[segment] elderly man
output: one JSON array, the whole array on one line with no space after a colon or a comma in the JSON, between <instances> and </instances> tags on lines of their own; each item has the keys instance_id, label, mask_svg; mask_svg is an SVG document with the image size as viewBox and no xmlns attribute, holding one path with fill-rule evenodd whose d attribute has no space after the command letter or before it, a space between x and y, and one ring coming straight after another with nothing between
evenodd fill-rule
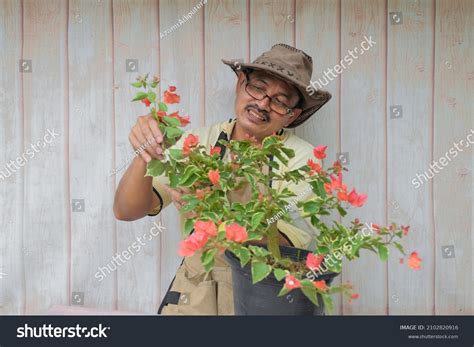
<instances>
[{"instance_id":1,"label":"elderly man","mask_svg":"<svg viewBox=\"0 0 474 347\"><path fill-rule=\"evenodd\" d=\"M312 59L304 52L285 44L277 44L269 51L264 53L252 63L246 64L235 61L222 60L234 70L238 78L236 86L235 116L224 122L186 132L176 146L181 149L183 138L190 133L199 136L200 143L208 147L219 145L219 139L244 140L249 135L254 137L260 142L266 137L274 133L282 136L285 146L295 150L296 155L288 164L287 169L291 170L305 165L308 159L315 159L312 154L313 146L284 129L293 128L302 124L332 97L328 92L321 90L306 92L309 85L312 72ZM135 150L146 143L151 143L132 163L124 175L118 187L115 198L114 211L116 218L129 221L138 219L148 215L153 216L159 213L172 202L178 209L182 207L181 191L169 188L167 177L144 177L147 163L153 159L162 159L162 136L156 123L151 115L139 117L128 138ZM222 256L216 259L214 270L209 273L205 272L200 262L200 252L183 261L157 313L173 315L224 315L233 314L232 278L230 268ZM301 248L310 248L316 232L309 221L301 217L299 211L290 210L291 224L281 220L277 221L281 244ZM312 194L308 184L299 184L278 182L271 187L280 191L287 188L293 191L303 200L310 199ZM244 201L249 197L250 187L246 186L228 198L232 201ZM225 147L222 147L221 160L229 160Z\"/></svg>"}]
</instances>

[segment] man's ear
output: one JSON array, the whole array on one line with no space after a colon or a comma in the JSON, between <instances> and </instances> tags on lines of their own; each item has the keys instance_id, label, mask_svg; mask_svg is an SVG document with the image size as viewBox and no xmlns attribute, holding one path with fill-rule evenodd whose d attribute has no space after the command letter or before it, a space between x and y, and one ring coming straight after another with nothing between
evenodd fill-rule
<instances>
[{"instance_id":1,"label":"man's ear","mask_svg":"<svg viewBox=\"0 0 474 347\"><path fill-rule=\"evenodd\" d=\"M285 124L285 128L286 127L290 124L297 118L299 117L302 112L302 109L296 108L294 108L293 111L293 115L289 117L287 123Z\"/></svg>"}]
</instances>

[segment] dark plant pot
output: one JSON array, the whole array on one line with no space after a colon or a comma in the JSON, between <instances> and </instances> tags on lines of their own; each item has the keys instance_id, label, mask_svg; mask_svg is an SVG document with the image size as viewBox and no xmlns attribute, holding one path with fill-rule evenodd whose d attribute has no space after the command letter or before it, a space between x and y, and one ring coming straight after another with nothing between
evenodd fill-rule
<instances>
[{"instance_id":1,"label":"dark plant pot","mask_svg":"<svg viewBox=\"0 0 474 347\"><path fill-rule=\"evenodd\" d=\"M319 306L315 306L303 293L300 289L294 289L286 295L279 297L277 296L283 286L284 280L278 282L273 273L263 280L252 285L251 268L249 263L243 269L240 264L240 260L230 251L226 251L225 255L232 269L234 304L235 315L295 315L299 316L310 315L324 315L324 304L320 295L318 295ZM280 246L281 253L282 257L287 257L295 261L305 260L307 255L311 251L292 247ZM327 273L318 276L318 280L324 279L329 286L338 273Z\"/></svg>"}]
</instances>

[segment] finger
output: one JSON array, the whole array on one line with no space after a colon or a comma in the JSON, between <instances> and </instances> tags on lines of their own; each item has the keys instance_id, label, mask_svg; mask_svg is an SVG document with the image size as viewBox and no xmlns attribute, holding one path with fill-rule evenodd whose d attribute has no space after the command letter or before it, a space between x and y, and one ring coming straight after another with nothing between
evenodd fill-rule
<instances>
[{"instance_id":1,"label":"finger","mask_svg":"<svg viewBox=\"0 0 474 347\"><path fill-rule=\"evenodd\" d=\"M151 129L152 135L157 143L162 143L163 139L163 137L158 125L157 121L152 117L148 120L149 128Z\"/></svg>"},{"instance_id":2,"label":"finger","mask_svg":"<svg viewBox=\"0 0 474 347\"><path fill-rule=\"evenodd\" d=\"M141 145L140 142L132 132L129 136L129 140L133 147L139 149ZM139 153L140 155L147 163L151 161L153 159L144 151L140 151L136 150L136 153Z\"/></svg>"},{"instance_id":3,"label":"finger","mask_svg":"<svg viewBox=\"0 0 474 347\"><path fill-rule=\"evenodd\" d=\"M141 126L135 126L132 130L133 133L137 139L140 143L140 146L139 146L141 153L148 153L148 155L154 159L158 159L158 156L156 152L147 144L147 141L144 136L141 130Z\"/></svg>"},{"instance_id":4,"label":"finger","mask_svg":"<svg viewBox=\"0 0 474 347\"><path fill-rule=\"evenodd\" d=\"M158 149L158 145L156 141L153 136L151 129L150 129L148 121L144 119L140 119L139 123L138 124L140 128L142 135L146 140L146 149L149 154L153 156L154 155L161 154L156 152L157 147Z\"/></svg>"}]
</instances>

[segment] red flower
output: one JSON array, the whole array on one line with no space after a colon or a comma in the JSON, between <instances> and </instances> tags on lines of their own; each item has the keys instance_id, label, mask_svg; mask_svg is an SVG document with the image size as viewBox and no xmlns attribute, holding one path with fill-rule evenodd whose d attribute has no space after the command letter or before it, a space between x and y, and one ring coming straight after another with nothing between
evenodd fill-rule
<instances>
[{"instance_id":1,"label":"red flower","mask_svg":"<svg viewBox=\"0 0 474 347\"><path fill-rule=\"evenodd\" d=\"M348 200L347 199L347 187L342 181L342 173L338 173L337 179L334 175L330 175L331 183L325 183L324 186L325 189L328 194L332 194L333 190L334 190L342 194L338 194L338 199L342 201Z\"/></svg>"},{"instance_id":2,"label":"red flower","mask_svg":"<svg viewBox=\"0 0 474 347\"><path fill-rule=\"evenodd\" d=\"M309 159L307 162L307 164L310 168L311 170L309 174L312 175L315 173L317 173L321 172L321 165L319 163L315 163L313 160Z\"/></svg>"},{"instance_id":3,"label":"red flower","mask_svg":"<svg viewBox=\"0 0 474 347\"><path fill-rule=\"evenodd\" d=\"M285 278L285 285L284 285L286 288L291 290L292 289L300 288L301 285L299 281L293 276L289 274L287 274Z\"/></svg>"},{"instance_id":4,"label":"red flower","mask_svg":"<svg viewBox=\"0 0 474 347\"><path fill-rule=\"evenodd\" d=\"M171 87L170 89L165 91L164 93L164 97L163 99L166 104L172 104L179 103L180 101L180 96L174 93L174 90L171 90Z\"/></svg>"},{"instance_id":5,"label":"red flower","mask_svg":"<svg viewBox=\"0 0 474 347\"><path fill-rule=\"evenodd\" d=\"M314 281L313 283L315 287L323 291L325 291L329 288L328 287L326 284L325 280L321 280L317 281Z\"/></svg>"},{"instance_id":6,"label":"red flower","mask_svg":"<svg viewBox=\"0 0 474 347\"><path fill-rule=\"evenodd\" d=\"M315 255L312 253L308 253L306 261L306 265L309 269L314 270L318 269L320 265L324 259L324 255Z\"/></svg>"},{"instance_id":7,"label":"red flower","mask_svg":"<svg viewBox=\"0 0 474 347\"><path fill-rule=\"evenodd\" d=\"M180 246L178 252L180 256L190 256L194 254L198 250L205 246L208 240L208 234L204 232L200 231L201 232L195 232L191 234L188 238L180 242Z\"/></svg>"},{"instance_id":8,"label":"red flower","mask_svg":"<svg viewBox=\"0 0 474 347\"><path fill-rule=\"evenodd\" d=\"M194 225L195 232L202 232L206 233L210 236L216 236L217 234L217 228L213 221L205 221L197 220Z\"/></svg>"},{"instance_id":9,"label":"red flower","mask_svg":"<svg viewBox=\"0 0 474 347\"><path fill-rule=\"evenodd\" d=\"M219 170L210 170L208 173L208 177L212 184L216 185L219 182L220 176Z\"/></svg>"},{"instance_id":10,"label":"red flower","mask_svg":"<svg viewBox=\"0 0 474 347\"><path fill-rule=\"evenodd\" d=\"M404 259L402 258L400 258L399 261L400 264L403 264L404 263Z\"/></svg>"},{"instance_id":11,"label":"red flower","mask_svg":"<svg viewBox=\"0 0 474 347\"><path fill-rule=\"evenodd\" d=\"M248 234L245 228L236 223L231 223L233 224L228 225L225 227L226 237L228 240L233 241L240 243L245 242L248 238Z\"/></svg>"},{"instance_id":12,"label":"red flower","mask_svg":"<svg viewBox=\"0 0 474 347\"><path fill-rule=\"evenodd\" d=\"M176 91L176 87L174 86L169 86L169 88L168 88L170 92L175 92Z\"/></svg>"},{"instance_id":13,"label":"red flower","mask_svg":"<svg viewBox=\"0 0 474 347\"><path fill-rule=\"evenodd\" d=\"M152 104L151 103L148 99L149 98L144 98L146 99L143 99L140 101L146 105L146 107L148 107Z\"/></svg>"},{"instance_id":14,"label":"red flower","mask_svg":"<svg viewBox=\"0 0 474 347\"><path fill-rule=\"evenodd\" d=\"M353 189L349 195L348 198L348 202L352 205L356 207L362 207L364 203L365 203L367 199L367 195L362 194L358 195L355 189Z\"/></svg>"},{"instance_id":15,"label":"red flower","mask_svg":"<svg viewBox=\"0 0 474 347\"><path fill-rule=\"evenodd\" d=\"M183 153L184 155L188 155L192 147L196 147L199 143L199 137L192 134L189 134L185 139L183 145Z\"/></svg>"},{"instance_id":16,"label":"red flower","mask_svg":"<svg viewBox=\"0 0 474 347\"><path fill-rule=\"evenodd\" d=\"M422 259L419 258L417 252L412 252L408 260L408 266L413 269L416 270L417 270L421 269L421 265Z\"/></svg>"},{"instance_id":17,"label":"red flower","mask_svg":"<svg viewBox=\"0 0 474 347\"><path fill-rule=\"evenodd\" d=\"M405 235L406 236L408 234L410 226L403 226L402 224L401 228L404 236Z\"/></svg>"},{"instance_id":18,"label":"red flower","mask_svg":"<svg viewBox=\"0 0 474 347\"><path fill-rule=\"evenodd\" d=\"M203 189L197 189L196 191L196 195L197 199L201 200L204 199L205 196L208 191L209 190Z\"/></svg>"},{"instance_id":19,"label":"red flower","mask_svg":"<svg viewBox=\"0 0 474 347\"><path fill-rule=\"evenodd\" d=\"M325 152L327 148L327 146L319 145L313 149L313 153L315 157L319 159L323 159L326 158L326 154Z\"/></svg>"},{"instance_id":20,"label":"red flower","mask_svg":"<svg viewBox=\"0 0 474 347\"><path fill-rule=\"evenodd\" d=\"M357 299L361 296L357 293L354 293L351 295L351 299Z\"/></svg>"},{"instance_id":21,"label":"red flower","mask_svg":"<svg viewBox=\"0 0 474 347\"><path fill-rule=\"evenodd\" d=\"M377 224L373 223L371 223L371 229L372 229L378 234L380 234L381 227Z\"/></svg>"},{"instance_id":22,"label":"red flower","mask_svg":"<svg viewBox=\"0 0 474 347\"><path fill-rule=\"evenodd\" d=\"M188 116L183 116L179 115L179 112L175 112L168 115L171 117L174 117L178 119L180 122L180 126L183 127L190 123L190 117Z\"/></svg>"},{"instance_id":23,"label":"red flower","mask_svg":"<svg viewBox=\"0 0 474 347\"><path fill-rule=\"evenodd\" d=\"M165 116L167 116L166 112L162 111L158 111L157 114L158 117L161 118Z\"/></svg>"},{"instance_id":24,"label":"red flower","mask_svg":"<svg viewBox=\"0 0 474 347\"><path fill-rule=\"evenodd\" d=\"M211 146L210 153L212 155L216 154L220 154L221 152L221 147L217 146Z\"/></svg>"}]
</instances>

